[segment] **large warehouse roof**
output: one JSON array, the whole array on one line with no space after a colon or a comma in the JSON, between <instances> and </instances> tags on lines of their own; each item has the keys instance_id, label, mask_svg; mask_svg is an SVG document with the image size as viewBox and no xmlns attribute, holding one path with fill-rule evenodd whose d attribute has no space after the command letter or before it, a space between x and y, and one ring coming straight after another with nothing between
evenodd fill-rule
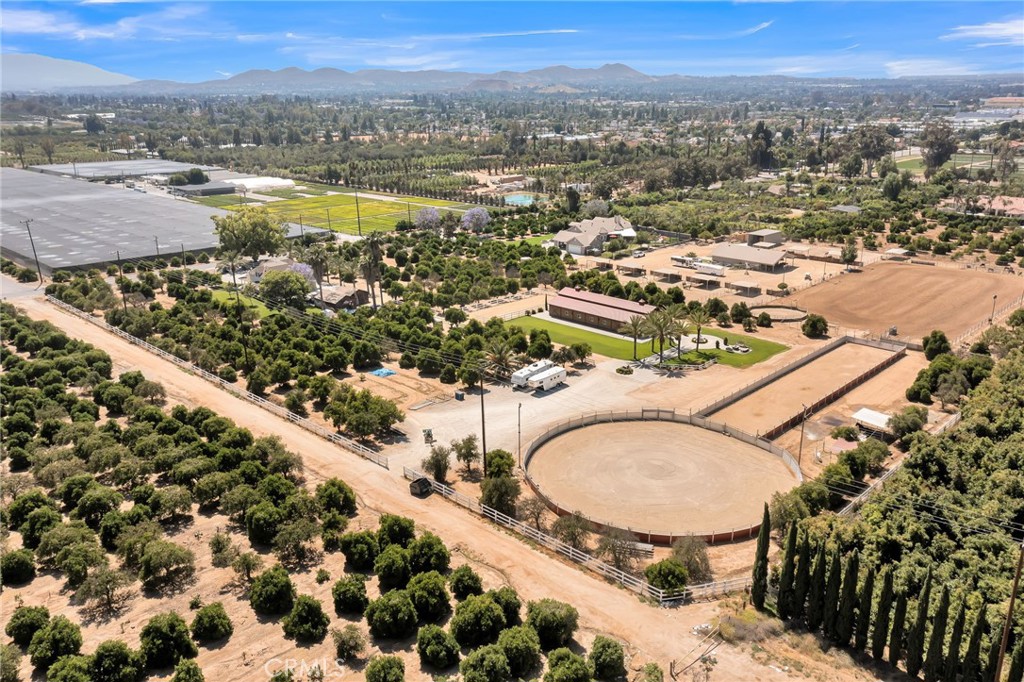
<instances>
[{"instance_id":1,"label":"large warehouse roof","mask_svg":"<svg viewBox=\"0 0 1024 682\"><path fill-rule=\"evenodd\" d=\"M721 244L714 249L711 255L713 260L729 263L748 263L760 266L775 267L786 258L784 253L767 252L763 250L740 244Z\"/></svg>"},{"instance_id":2,"label":"large warehouse roof","mask_svg":"<svg viewBox=\"0 0 1024 682\"><path fill-rule=\"evenodd\" d=\"M0 245L5 256L24 264L32 264L32 248L23 221L29 220L39 259L45 271L67 268L92 266L113 262L118 250L123 259L153 257L159 254L175 255L182 250L193 251L216 248L218 242L213 230L212 215L226 215L226 211L206 207L162 194L138 192L122 188L2 167L0 171ZM290 236L298 236L299 226L292 226Z\"/></svg>"},{"instance_id":3,"label":"large warehouse roof","mask_svg":"<svg viewBox=\"0 0 1024 682\"><path fill-rule=\"evenodd\" d=\"M50 175L62 175L90 179L99 179L129 177L138 177L146 175L168 175L187 172L192 168L197 167L205 171L218 169L217 167L183 163L158 159L141 159L139 160L130 160L39 165L28 167L32 170Z\"/></svg>"}]
</instances>

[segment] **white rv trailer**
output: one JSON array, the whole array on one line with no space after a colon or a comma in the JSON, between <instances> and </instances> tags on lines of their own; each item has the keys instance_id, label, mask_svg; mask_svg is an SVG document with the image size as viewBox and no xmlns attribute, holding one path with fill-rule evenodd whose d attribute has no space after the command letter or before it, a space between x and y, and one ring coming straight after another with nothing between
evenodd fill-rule
<instances>
[{"instance_id":1,"label":"white rv trailer","mask_svg":"<svg viewBox=\"0 0 1024 682\"><path fill-rule=\"evenodd\" d=\"M528 381L529 388L545 391L550 389L563 383L568 375L564 367L554 366L542 372L531 377Z\"/></svg>"},{"instance_id":2,"label":"white rv trailer","mask_svg":"<svg viewBox=\"0 0 1024 682\"><path fill-rule=\"evenodd\" d=\"M727 268L725 266L711 263L697 263L696 268L698 273L722 277L726 275Z\"/></svg>"},{"instance_id":3,"label":"white rv trailer","mask_svg":"<svg viewBox=\"0 0 1024 682\"><path fill-rule=\"evenodd\" d=\"M518 370L511 375L511 382L514 387L526 387L530 378L554 366L552 361L545 359L540 360Z\"/></svg>"}]
</instances>

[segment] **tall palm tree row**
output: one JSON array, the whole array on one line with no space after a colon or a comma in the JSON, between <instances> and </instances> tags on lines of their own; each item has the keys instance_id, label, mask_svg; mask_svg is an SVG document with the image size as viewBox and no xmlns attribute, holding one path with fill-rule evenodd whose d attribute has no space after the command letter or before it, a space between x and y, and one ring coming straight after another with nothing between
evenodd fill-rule
<instances>
[{"instance_id":1,"label":"tall palm tree row","mask_svg":"<svg viewBox=\"0 0 1024 682\"><path fill-rule=\"evenodd\" d=\"M638 338L645 332L645 318L639 315L634 315L618 330L620 334L631 336L633 340L633 359L637 361L637 346Z\"/></svg>"},{"instance_id":2,"label":"tall palm tree row","mask_svg":"<svg viewBox=\"0 0 1024 682\"><path fill-rule=\"evenodd\" d=\"M689 311L688 316L689 322L695 326L697 338L696 343L696 350L699 354L699 350L701 339L701 332L704 326L708 324L712 318L710 314L705 309L701 307Z\"/></svg>"}]
</instances>

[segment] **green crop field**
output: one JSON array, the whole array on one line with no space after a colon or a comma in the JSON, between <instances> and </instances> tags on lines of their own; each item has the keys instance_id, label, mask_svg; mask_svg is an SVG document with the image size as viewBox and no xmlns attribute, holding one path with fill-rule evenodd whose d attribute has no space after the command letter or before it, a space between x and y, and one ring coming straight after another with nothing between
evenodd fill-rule
<instances>
[{"instance_id":1,"label":"green crop field","mask_svg":"<svg viewBox=\"0 0 1024 682\"><path fill-rule=\"evenodd\" d=\"M208 207L221 208L227 208L236 207L243 204L247 204L260 203L255 200L243 197L236 194L230 195L217 195L194 198L191 200Z\"/></svg>"},{"instance_id":2,"label":"green crop field","mask_svg":"<svg viewBox=\"0 0 1024 682\"><path fill-rule=\"evenodd\" d=\"M622 360L633 360L633 342L631 338L625 338L619 339L599 333L587 331L550 321L531 317L521 317L508 322L509 326L519 326L525 330L542 329L547 331L552 341L562 345L569 345L577 343L588 343L595 354ZM643 356L642 345L637 351Z\"/></svg>"}]
</instances>

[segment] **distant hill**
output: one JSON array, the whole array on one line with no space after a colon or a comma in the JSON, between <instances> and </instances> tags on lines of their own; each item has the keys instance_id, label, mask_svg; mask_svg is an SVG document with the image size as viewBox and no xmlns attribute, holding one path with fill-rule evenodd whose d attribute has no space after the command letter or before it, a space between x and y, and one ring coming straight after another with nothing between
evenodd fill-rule
<instances>
[{"instance_id":1,"label":"distant hill","mask_svg":"<svg viewBox=\"0 0 1024 682\"><path fill-rule=\"evenodd\" d=\"M19 92L60 90L99 87L123 86L136 82L136 79L126 75L110 72L86 63L32 54L6 53L0 56L0 89L6 92Z\"/></svg>"}]
</instances>

